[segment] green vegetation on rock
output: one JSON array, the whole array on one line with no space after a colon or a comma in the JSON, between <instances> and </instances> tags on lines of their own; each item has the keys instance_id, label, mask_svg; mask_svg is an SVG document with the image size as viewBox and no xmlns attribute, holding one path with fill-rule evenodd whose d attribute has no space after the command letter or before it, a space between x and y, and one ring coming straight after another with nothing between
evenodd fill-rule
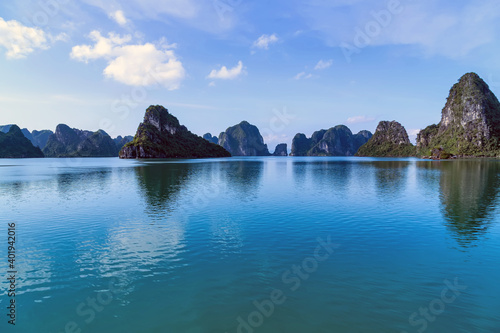
<instances>
[{"instance_id":1,"label":"green vegetation on rock","mask_svg":"<svg viewBox=\"0 0 500 333\"><path fill-rule=\"evenodd\" d=\"M378 125L375 133L368 142L359 149L356 156L381 157L410 157L416 155L416 148L410 143L408 135L404 127L399 123L395 121L390 122L388 121L381 121Z\"/></svg>"},{"instance_id":2,"label":"green vegetation on rock","mask_svg":"<svg viewBox=\"0 0 500 333\"><path fill-rule=\"evenodd\" d=\"M451 89L445 106L442 111L442 117L439 124L430 126L420 132L417 138L418 156L428 156L434 148L439 148L453 155L477 157L494 157L500 155L500 103L484 81L476 73L467 73Z\"/></svg>"},{"instance_id":3,"label":"green vegetation on rock","mask_svg":"<svg viewBox=\"0 0 500 333\"><path fill-rule=\"evenodd\" d=\"M121 137L123 136L119 136L113 140L116 146L116 156L118 156L118 155L121 150L127 143L131 142L134 138L133 136L127 136Z\"/></svg>"},{"instance_id":4,"label":"green vegetation on rock","mask_svg":"<svg viewBox=\"0 0 500 333\"><path fill-rule=\"evenodd\" d=\"M204 139L188 131L186 127L181 125L176 117L172 115L162 106L150 106L146 111L143 122L139 126L136 134L133 140L125 145L119 153L120 158L196 158L219 157L228 157L232 155L223 148Z\"/></svg>"}]
</instances>

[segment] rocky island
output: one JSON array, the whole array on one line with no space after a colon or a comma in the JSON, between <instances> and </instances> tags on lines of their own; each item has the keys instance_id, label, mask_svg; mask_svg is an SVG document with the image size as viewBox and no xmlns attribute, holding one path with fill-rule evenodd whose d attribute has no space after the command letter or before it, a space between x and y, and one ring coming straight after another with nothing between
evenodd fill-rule
<instances>
[{"instance_id":1,"label":"rocky island","mask_svg":"<svg viewBox=\"0 0 500 333\"><path fill-rule=\"evenodd\" d=\"M286 143L282 143L277 145L273 154L273 156L288 156L287 145Z\"/></svg>"},{"instance_id":2,"label":"rocky island","mask_svg":"<svg viewBox=\"0 0 500 333\"><path fill-rule=\"evenodd\" d=\"M356 155L356 156L379 157L408 157L416 155L416 151L415 146L411 144L406 130L401 124L395 121L381 121L378 125L375 134L369 139L367 143L360 147Z\"/></svg>"},{"instance_id":3,"label":"rocky island","mask_svg":"<svg viewBox=\"0 0 500 333\"><path fill-rule=\"evenodd\" d=\"M258 128L246 121L242 121L242 122L234 126L227 128L225 132L223 132L219 135L218 144L223 147L234 156L270 156L267 145L265 144L262 136Z\"/></svg>"},{"instance_id":4,"label":"rocky island","mask_svg":"<svg viewBox=\"0 0 500 333\"><path fill-rule=\"evenodd\" d=\"M372 135L369 131L362 131L354 135L349 128L343 125L339 125L326 130L315 131L309 139L304 134L298 132L293 139L292 144L291 156L354 156L360 147L368 141Z\"/></svg>"},{"instance_id":5,"label":"rocky island","mask_svg":"<svg viewBox=\"0 0 500 333\"><path fill-rule=\"evenodd\" d=\"M498 157L500 153L500 103L488 86L476 73L467 73L451 88L446 104L442 111L441 122L436 125L430 125L419 133L417 137L418 156L432 156L433 149L440 149L445 152L444 157L448 158L453 156L464 157Z\"/></svg>"},{"instance_id":6,"label":"rocky island","mask_svg":"<svg viewBox=\"0 0 500 333\"><path fill-rule=\"evenodd\" d=\"M154 106L150 106L146 111L143 122L139 126L136 134L133 140L124 146L119 153L119 157L123 159L140 158L197 158L220 157L231 157L230 153L222 147L206 140L190 132L186 127L181 125L176 117L171 114L163 106L158 105Z\"/></svg>"}]
</instances>

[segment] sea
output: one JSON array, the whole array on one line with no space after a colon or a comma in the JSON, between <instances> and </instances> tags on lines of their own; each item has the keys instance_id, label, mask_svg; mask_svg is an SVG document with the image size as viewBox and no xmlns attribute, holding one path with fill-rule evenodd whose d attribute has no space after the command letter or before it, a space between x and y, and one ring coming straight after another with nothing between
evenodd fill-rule
<instances>
[{"instance_id":1,"label":"sea","mask_svg":"<svg viewBox=\"0 0 500 333\"><path fill-rule=\"evenodd\" d=\"M0 332L24 333L295 333L424 333L500 333L500 160L464 160L434 161L415 159L332 157L235 157L218 159L182 160L121 160L117 158L26 159L0 159Z\"/></svg>"}]
</instances>

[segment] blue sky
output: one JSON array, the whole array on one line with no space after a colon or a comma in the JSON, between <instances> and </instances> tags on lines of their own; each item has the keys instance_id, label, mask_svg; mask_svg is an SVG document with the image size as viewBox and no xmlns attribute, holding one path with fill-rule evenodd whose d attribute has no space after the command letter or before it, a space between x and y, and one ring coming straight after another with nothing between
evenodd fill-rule
<instances>
[{"instance_id":1,"label":"blue sky","mask_svg":"<svg viewBox=\"0 0 500 333\"><path fill-rule=\"evenodd\" d=\"M269 1L229 0L139 0L119 1L22 0L0 3L0 124L14 123L29 129L53 129L61 122L73 127L92 130L103 129L113 136L134 134L148 105L162 104L193 132L201 135L208 131L215 135L244 119L260 128L271 150L281 141L289 144L298 131L309 136L317 130L345 123L354 132L364 129L374 132L379 120L397 120L405 126L411 136L429 124L438 122L450 88L463 74L473 71L479 74L496 94L500 94L500 69L498 36L500 32L500 3L496 0L475 1L469 0L398 0L382 1L360 0Z\"/></svg>"}]
</instances>

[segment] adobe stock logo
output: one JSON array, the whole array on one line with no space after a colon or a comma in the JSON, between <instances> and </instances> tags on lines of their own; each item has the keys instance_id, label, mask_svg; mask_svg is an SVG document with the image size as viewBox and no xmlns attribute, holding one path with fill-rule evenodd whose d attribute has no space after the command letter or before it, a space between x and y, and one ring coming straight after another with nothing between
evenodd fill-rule
<instances>
[{"instance_id":1,"label":"adobe stock logo","mask_svg":"<svg viewBox=\"0 0 500 333\"><path fill-rule=\"evenodd\" d=\"M344 42L339 45L347 62L351 63L353 55L361 53L362 49L372 44L373 40L380 36L384 29L390 26L393 21L394 17L402 13L404 9L399 0L389 0L386 8L379 11L371 11L370 15L373 19L367 22L362 28L358 26L355 29L355 34L352 43L348 43Z\"/></svg>"},{"instance_id":2,"label":"adobe stock logo","mask_svg":"<svg viewBox=\"0 0 500 333\"><path fill-rule=\"evenodd\" d=\"M442 289L440 297L436 298L429 303L427 307L420 307L418 311L411 314L409 317L408 323L413 327L419 327L415 332L422 333L427 330L429 323L435 322L438 316L444 313L446 306L456 301L463 291L467 289L467 286L459 284L458 278L455 278L453 284L448 280L443 281L446 287ZM407 331L403 331L400 333L408 333Z\"/></svg>"},{"instance_id":3,"label":"adobe stock logo","mask_svg":"<svg viewBox=\"0 0 500 333\"><path fill-rule=\"evenodd\" d=\"M58 15L61 10L61 5L67 5L71 0L45 0L43 1L39 1L38 4L39 9L34 12L30 17L23 17L22 20L25 25L29 26L33 25L38 27L42 27L48 25L50 19ZM35 8L37 6L32 6Z\"/></svg>"},{"instance_id":4,"label":"adobe stock logo","mask_svg":"<svg viewBox=\"0 0 500 333\"><path fill-rule=\"evenodd\" d=\"M303 259L301 263L292 265L290 269L286 270L281 276L281 280L286 288L272 290L268 298L261 301L254 300L253 303L255 310L244 316L238 316L236 320L238 325L236 329L236 333L254 333L256 329L264 325L266 319L268 319L274 314L276 307L284 304L287 299L286 292L296 292L301 286L303 282L309 279L311 275L317 271L320 263L325 261L334 253L334 249L338 248L339 244L332 244L330 235L325 240L320 237L316 238L318 243L312 255Z\"/></svg>"}]
</instances>

